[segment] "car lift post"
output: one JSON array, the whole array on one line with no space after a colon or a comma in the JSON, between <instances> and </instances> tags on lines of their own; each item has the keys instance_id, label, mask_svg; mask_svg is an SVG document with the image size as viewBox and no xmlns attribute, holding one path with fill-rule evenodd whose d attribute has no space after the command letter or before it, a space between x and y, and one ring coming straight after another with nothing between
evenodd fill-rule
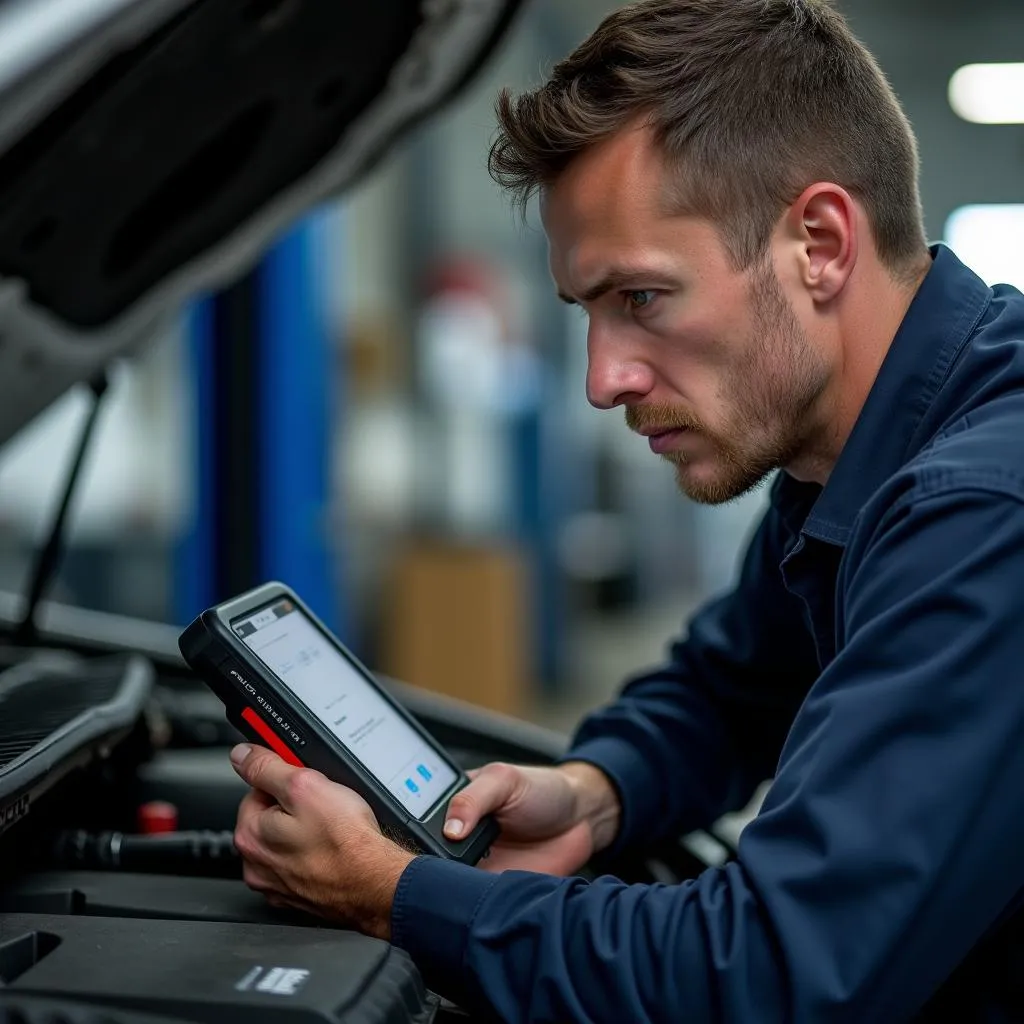
<instances>
[{"instance_id":1,"label":"car lift post","mask_svg":"<svg viewBox=\"0 0 1024 1024\"><path fill-rule=\"evenodd\" d=\"M345 640L347 614L338 582L342 537L329 535L332 507L338 499L330 474L333 426L340 409L340 371L335 361L320 273L326 230L338 230L338 219L318 216L308 219L277 242L252 271L224 290L199 299L188 312L189 351L193 383L193 439L194 519L177 556L175 605L179 621L187 622L202 609L272 578L295 588L326 623ZM338 267L330 267L336 283Z\"/></svg>"}]
</instances>

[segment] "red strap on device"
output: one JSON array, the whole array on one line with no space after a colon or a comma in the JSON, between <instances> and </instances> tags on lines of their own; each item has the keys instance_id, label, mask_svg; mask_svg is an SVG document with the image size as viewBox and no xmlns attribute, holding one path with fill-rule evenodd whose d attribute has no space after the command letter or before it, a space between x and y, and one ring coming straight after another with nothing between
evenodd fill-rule
<instances>
[{"instance_id":1,"label":"red strap on device","mask_svg":"<svg viewBox=\"0 0 1024 1024\"><path fill-rule=\"evenodd\" d=\"M286 763L300 768L305 767L296 755L287 747L283 741L271 728L251 707L244 707L241 716L257 733L265 741L267 746L280 756Z\"/></svg>"}]
</instances>

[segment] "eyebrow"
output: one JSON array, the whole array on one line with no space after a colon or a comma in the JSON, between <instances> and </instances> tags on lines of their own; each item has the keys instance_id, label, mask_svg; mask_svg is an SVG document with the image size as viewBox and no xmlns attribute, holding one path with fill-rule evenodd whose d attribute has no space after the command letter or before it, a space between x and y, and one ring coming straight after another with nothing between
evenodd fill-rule
<instances>
[{"instance_id":1,"label":"eyebrow","mask_svg":"<svg viewBox=\"0 0 1024 1024\"><path fill-rule=\"evenodd\" d=\"M671 279L662 273L648 269L648 270L619 268L608 271L601 279L588 289L577 299L559 290L558 297L565 303L573 305L595 301L611 291L624 288L641 283L651 285L662 283L671 283Z\"/></svg>"}]
</instances>

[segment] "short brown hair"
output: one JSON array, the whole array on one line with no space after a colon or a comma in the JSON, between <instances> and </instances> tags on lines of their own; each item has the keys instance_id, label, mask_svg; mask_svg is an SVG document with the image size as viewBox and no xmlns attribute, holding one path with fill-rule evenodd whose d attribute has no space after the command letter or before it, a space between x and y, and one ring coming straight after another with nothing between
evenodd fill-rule
<instances>
[{"instance_id":1,"label":"short brown hair","mask_svg":"<svg viewBox=\"0 0 1024 1024\"><path fill-rule=\"evenodd\" d=\"M639 118L646 118L669 165L683 172L672 197L674 209L714 220L738 268L750 266L766 252L771 233L782 211L815 181L831 181L847 189L865 206L880 259L898 277L919 268L927 251L918 185L918 152L912 129L878 64L827 0L640 0L613 13L570 55L555 66L546 85L516 97L503 89L495 105L500 129L489 154L490 173L524 211L532 194L554 182L575 156Z\"/></svg>"}]
</instances>

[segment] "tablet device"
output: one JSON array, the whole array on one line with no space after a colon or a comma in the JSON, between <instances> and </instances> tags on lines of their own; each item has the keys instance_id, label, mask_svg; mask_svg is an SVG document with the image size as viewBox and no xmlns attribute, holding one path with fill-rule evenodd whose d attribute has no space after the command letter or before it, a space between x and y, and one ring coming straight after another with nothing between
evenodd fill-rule
<instances>
[{"instance_id":1,"label":"tablet device","mask_svg":"<svg viewBox=\"0 0 1024 1024\"><path fill-rule=\"evenodd\" d=\"M378 684L366 667L322 624L296 594L280 583L269 583L203 612L183 631L178 644L185 659L225 705L228 720L252 742L271 748L290 764L312 768L358 792L371 806L383 830L409 839L419 851L473 864L485 853L499 832L493 818L483 819L471 833L455 843L442 834L448 801L470 781L434 738Z\"/></svg>"}]
</instances>

